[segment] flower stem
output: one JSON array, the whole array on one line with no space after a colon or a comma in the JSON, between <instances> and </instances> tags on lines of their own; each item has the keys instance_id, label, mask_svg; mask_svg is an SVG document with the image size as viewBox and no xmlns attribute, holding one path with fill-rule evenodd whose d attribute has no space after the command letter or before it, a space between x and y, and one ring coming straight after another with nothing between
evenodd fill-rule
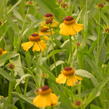
<instances>
[{"instance_id":1,"label":"flower stem","mask_svg":"<svg viewBox=\"0 0 109 109\"><path fill-rule=\"evenodd\" d=\"M54 40L52 32L52 30L51 26L49 26L51 35L51 42L53 49L54 47L54 43L53 45L54 41L53 43ZM56 64L56 59L54 54L53 56L53 60L54 62L56 75L57 75L57 71Z\"/></svg>"},{"instance_id":2,"label":"flower stem","mask_svg":"<svg viewBox=\"0 0 109 109\"><path fill-rule=\"evenodd\" d=\"M99 25L98 32L97 45L97 60L96 61L98 66L99 60L99 59L101 48L100 49L101 45L100 47L101 35L100 31L101 29L100 25L101 23L101 8L99 11Z\"/></svg>"},{"instance_id":3,"label":"flower stem","mask_svg":"<svg viewBox=\"0 0 109 109\"><path fill-rule=\"evenodd\" d=\"M15 83L15 79L11 79L13 80L10 80L9 84L8 95L8 103L10 104L14 103L13 102L12 94ZM11 77L14 78L13 71L11 71Z\"/></svg>"},{"instance_id":4,"label":"flower stem","mask_svg":"<svg viewBox=\"0 0 109 109\"><path fill-rule=\"evenodd\" d=\"M26 95L28 84L29 79L27 77L25 84L24 93L25 97Z\"/></svg>"},{"instance_id":5,"label":"flower stem","mask_svg":"<svg viewBox=\"0 0 109 109\"><path fill-rule=\"evenodd\" d=\"M69 37L69 43L70 41L69 47L70 51L69 51L68 64L69 65L71 65L72 61L72 39L70 35Z\"/></svg>"}]
</instances>

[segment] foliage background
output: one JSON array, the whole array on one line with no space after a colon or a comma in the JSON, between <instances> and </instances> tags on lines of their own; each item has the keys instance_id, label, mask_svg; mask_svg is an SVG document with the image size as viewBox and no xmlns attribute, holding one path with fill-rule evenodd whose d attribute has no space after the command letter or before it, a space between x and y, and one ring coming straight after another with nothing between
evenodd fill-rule
<instances>
[{"instance_id":1,"label":"foliage background","mask_svg":"<svg viewBox=\"0 0 109 109\"><path fill-rule=\"evenodd\" d=\"M72 105L72 101L79 98L84 102L84 109L109 109L109 83L108 85L109 77L109 42L108 44L109 38L109 34L105 33L104 30L105 26L109 25L109 2L105 0L66 0L70 6L66 9L62 8L57 4L56 0L33 0L33 5L27 6L26 4L27 0L0 0L0 23L1 21L0 30L0 48L4 48L5 50L9 51L6 55L0 56L0 95L5 97L0 97L0 109L35 109L31 102L31 101L35 95L34 91L38 88L43 85L44 81L50 86L57 95L60 95L60 105L53 108L62 109L73 109ZM71 15L75 18L81 23L84 24L84 29L79 35L78 33L78 38L76 42L74 40L73 49L75 52L73 56L74 67L77 69L84 69L84 71L81 70L79 74L83 76L84 78L80 87L80 95L76 97L76 90L78 90L78 87L74 88L70 88L63 85L61 86L55 83L55 78L63 67L66 66L66 62L68 58L69 51L68 47L69 47L68 39L58 34L59 29L56 30L55 39L53 43L56 47L49 46L49 49L46 51L47 55L42 53L38 54L38 53L33 54L32 52L24 52L21 47L21 43L27 41L28 36L33 32L38 30L39 23L43 20L43 15L46 13L53 13L57 21L62 22L64 17ZM9 62L15 64L14 75L11 75L10 70L11 69L7 69L7 65ZM100 9L95 6L99 3L105 3L104 8ZM9 82L13 82L14 86L13 90L9 91ZM45 78L41 77L43 71L48 76ZM11 104L8 96L12 95L13 102ZM81 45L77 50L76 43L80 42ZM54 61L54 55L56 59L54 63Z\"/></svg>"}]
</instances>

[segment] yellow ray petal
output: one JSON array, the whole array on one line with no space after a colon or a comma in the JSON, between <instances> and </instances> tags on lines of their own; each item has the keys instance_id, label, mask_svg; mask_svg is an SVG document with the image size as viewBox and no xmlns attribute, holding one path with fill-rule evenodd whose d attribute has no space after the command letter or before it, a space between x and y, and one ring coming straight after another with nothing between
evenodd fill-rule
<instances>
[{"instance_id":1,"label":"yellow ray petal","mask_svg":"<svg viewBox=\"0 0 109 109\"><path fill-rule=\"evenodd\" d=\"M57 27L59 23L55 20L53 20L53 24L52 22L51 27Z\"/></svg>"},{"instance_id":2,"label":"yellow ray petal","mask_svg":"<svg viewBox=\"0 0 109 109\"><path fill-rule=\"evenodd\" d=\"M43 36L43 39L48 40L49 40L49 37L47 36Z\"/></svg>"},{"instance_id":3,"label":"yellow ray petal","mask_svg":"<svg viewBox=\"0 0 109 109\"><path fill-rule=\"evenodd\" d=\"M41 49L38 43L39 42L35 42L34 46L33 47L32 51L40 51Z\"/></svg>"},{"instance_id":4,"label":"yellow ray petal","mask_svg":"<svg viewBox=\"0 0 109 109\"><path fill-rule=\"evenodd\" d=\"M24 50L27 51L32 47L34 43L30 41L28 42L22 43L22 45L21 45Z\"/></svg>"},{"instance_id":5,"label":"yellow ray petal","mask_svg":"<svg viewBox=\"0 0 109 109\"><path fill-rule=\"evenodd\" d=\"M76 76L69 76L67 79L67 85L70 86L74 86L77 81L79 81L74 77Z\"/></svg>"},{"instance_id":6,"label":"yellow ray petal","mask_svg":"<svg viewBox=\"0 0 109 109\"><path fill-rule=\"evenodd\" d=\"M51 96L49 95L41 96L43 95L39 95L33 99L33 104L38 107L46 107L51 105L51 101L49 100L51 100Z\"/></svg>"},{"instance_id":7,"label":"yellow ray petal","mask_svg":"<svg viewBox=\"0 0 109 109\"><path fill-rule=\"evenodd\" d=\"M66 81L67 77L65 75L61 74L58 74L60 75L56 78L56 82L60 84L64 84Z\"/></svg>"},{"instance_id":8,"label":"yellow ray petal","mask_svg":"<svg viewBox=\"0 0 109 109\"><path fill-rule=\"evenodd\" d=\"M76 79L79 80L84 80L79 76L75 76Z\"/></svg>"},{"instance_id":9,"label":"yellow ray petal","mask_svg":"<svg viewBox=\"0 0 109 109\"><path fill-rule=\"evenodd\" d=\"M44 51L46 47L46 45L45 41L41 40L42 41L38 42L39 46L42 52L43 51Z\"/></svg>"},{"instance_id":10,"label":"yellow ray petal","mask_svg":"<svg viewBox=\"0 0 109 109\"><path fill-rule=\"evenodd\" d=\"M60 34L65 35L75 35L76 33L76 32L73 28L72 30L72 25L67 25L63 23L63 24L60 25Z\"/></svg>"},{"instance_id":11,"label":"yellow ray petal","mask_svg":"<svg viewBox=\"0 0 109 109\"><path fill-rule=\"evenodd\" d=\"M77 32L81 32L79 31L83 30L83 24L75 24L71 27Z\"/></svg>"},{"instance_id":12,"label":"yellow ray petal","mask_svg":"<svg viewBox=\"0 0 109 109\"><path fill-rule=\"evenodd\" d=\"M8 51L3 51L2 55L3 54L6 54L7 52Z\"/></svg>"},{"instance_id":13,"label":"yellow ray petal","mask_svg":"<svg viewBox=\"0 0 109 109\"><path fill-rule=\"evenodd\" d=\"M51 105L56 105L58 102L58 97L54 94L52 93L50 94L51 98Z\"/></svg>"}]
</instances>

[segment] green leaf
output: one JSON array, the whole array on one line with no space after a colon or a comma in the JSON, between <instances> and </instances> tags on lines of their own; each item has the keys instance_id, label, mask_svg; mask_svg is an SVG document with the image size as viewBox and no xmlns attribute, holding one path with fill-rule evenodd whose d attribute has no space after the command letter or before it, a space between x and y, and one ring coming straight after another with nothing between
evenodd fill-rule
<instances>
[{"instance_id":1,"label":"green leaf","mask_svg":"<svg viewBox=\"0 0 109 109\"><path fill-rule=\"evenodd\" d=\"M13 11L13 9L17 7L21 2L23 0L19 0L16 4L11 7L7 13L8 14Z\"/></svg>"},{"instance_id":2,"label":"green leaf","mask_svg":"<svg viewBox=\"0 0 109 109\"><path fill-rule=\"evenodd\" d=\"M10 59L15 57L19 55L18 53L14 52L10 52L5 54L1 56L0 57L0 67L4 65L6 62L7 61Z\"/></svg>"},{"instance_id":3,"label":"green leaf","mask_svg":"<svg viewBox=\"0 0 109 109\"><path fill-rule=\"evenodd\" d=\"M10 60L10 63L13 63L15 66L14 70L17 75L22 76L24 75L24 71L22 67L21 59L20 58L20 54L17 54L19 55Z\"/></svg>"},{"instance_id":4,"label":"green leaf","mask_svg":"<svg viewBox=\"0 0 109 109\"><path fill-rule=\"evenodd\" d=\"M91 79L94 85L96 86L98 84L97 79L93 76L95 75L93 75L87 71L82 69L77 69L76 72L77 75Z\"/></svg>"},{"instance_id":5,"label":"green leaf","mask_svg":"<svg viewBox=\"0 0 109 109\"><path fill-rule=\"evenodd\" d=\"M4 109L19 109L17 107L11 104L6 104L8 105L4 105L3 108Z\"/></svg>"},{"instance_id":6,"label":"green leaf","mask_svg":"<svg viewBox=\"0 0 109 109\"><path fill-rule=\"evenodd\" d=\"M92 104L91 103L90 109L103 109L98 106L93 104Z\"/></svg>"},{"instance_id":7,"label":"green leaf","mask_svg":"<svg viewBox=\"0 0 109 109\"><path fill-rule=\"evenodd\" d=\"M49 75L51 79L55 80L55 77L52 72L50 72L48 68L44 66L40 65L39 68L41 68L41 70Z\"/></svg>"},{"instance_id":8,"label":"green leaf","mask_svg":"<svg viewBox=\"0 0 109 109\"><path fill-rule=\"evenodd\" d=\"M85 107L89 105L87 104L90 104L96 97L100 96L100 94L105 85L109 82L109 78L105 78L105 80L100 83L90 92L88 96L85 100L85 106L84 104Z\"/></svg>"},{"instance_id":9,"label":"green leaf","mask_svg":"<svg viewBox=\"0 0 109 109\"><path fill-rule=\"evenodd\" d=\"M31 99L30 99L27 97L21 94L16 92L12 92L13 95L15 95L21 99L32 105L32 103Z\"/></svg>"},{"instance_id":10,"label":"green leaf","mask_svg":"<svg viewBox=\"0 0 109 109\"><path fill-rule=\"evenodd\" d=\"M50 66L50 70L52 70L56 67L62 64L64 64L64 61L60 60L58 60L58 61Z\"/></svg>"},{"instance_id":11,"label":"green leaf","mask_svg":"<svg viewBox=\"0 0 109 109\"><path fill-rule=\"evenodd\" d=\"M0 68L0 75L4 77L6 79L10 81L14 80L13 79L7 72Z\"/></svg>"},{"instance_id":12,"label":"green leaf","mask_svg":"<svg viewBox=\"0 0 109 109\"><path fill-rule=\"evenodd\" d=\"M63 51L64 51L66 50L56 49L58 50L54 50L49 53L47 57L47 59L48 59L54 55Z\"/></svg>"},{"instance_id":13,"label":"green leaf","mask_svg":"<svg viewBox=\"0 0 109 109\"><path fill-rule=\"evenodd\" d=\"M20 83L26 79L27 78L32 76L29 74L24 74L21 78L16 80L17 81L15 87L16 88Z\"/></svg>"},{"instance_id":14,"label":"green leaf","mask_svg":"<svg viewBox=\"0 0 109 109\"><path fill-rule=\"evenodd\" d=\"M40 7L41 8L41 12L42 14L49 13L53 13L57 18L62 20L63 16L65 16L65 13L61 8L60 9L56 3L56 0L48 1L50 0L36 0L36 1Z\"/></svg>"}]
</instances>

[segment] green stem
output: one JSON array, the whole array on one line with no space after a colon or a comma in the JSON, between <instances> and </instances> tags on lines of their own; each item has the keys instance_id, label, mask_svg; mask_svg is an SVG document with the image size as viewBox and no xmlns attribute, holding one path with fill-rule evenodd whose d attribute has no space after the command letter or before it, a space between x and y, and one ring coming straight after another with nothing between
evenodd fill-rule
<instances>
[{"instance_id":1,"label":"green stem","mask_svg":"<svg viewBox=\"0 0 109 109\"><path fill-rule=\"evenodd\" d=\"M71 36L69 36L69 40L70 44L69 45L69 50L71 51L69 51L68 64L70 66L72 62L72 40Z\"/></svg>"},{"instance_id":2,"label":"green stem","mask_svg":"<svg viewBox=\"0 0 109 109\"><path fill-rule=\"evenodd\" d=\"M15 79L10 80L12 81L9 81L9 85L8 94L8 103L11 104L13 103L13 99L12 94L14 87L15 83ZM12 70L11 75L13 78L14 78L14 75Z\"/></svg>"},{"instance_id":3,"label":"green stem","mask_svg":"<svg viewBox=\"0 0 109 109\"><path fill-rule=\"evenodd\" d=\"M97 60L96 61L98 66L99 61L100 51L101 48L100 47L101 35L100 31L101 29L100 25L98 31L97 46ZM101 8L99 11L99 26L101 23Z\"/></svg>"},{"instance_id":4,"label":"green stem","mask_svg":"<svg viewBox=\"0 0 109 109\"><path fill-rule=\"evenodd\" d=\"M25 107L23 102L20 98L19 102L20 100L21 109L25 109ZM16 91L20 93L21 93L21 90L19 86L17 86Z\"/></svg>"},{"instance_id":5,"label":"green stem","mask_svg":"<svg viewBox=\"0 0 109 109\"><path fill-rule=\"evenodd\" d=\"M50 25L49 27L51 35L51 43L54 50L54 44L53 46L54 40L53 42L54 38L52 33L52 29ZM56 61L55 55L53 55L53 59L55 66L55 70L57 76L57 72Z\"/></svg>"},{"instance_id":6,"label":"green stem","mask_svg":"<svg viewBox=\"0 0 109 109\"><path fill-rule=\"evenodd\" d=\"M29 79L27 77L25 84L24 93L25 97L26 95L28 84Z\"/></svg>"}]
</instances>

